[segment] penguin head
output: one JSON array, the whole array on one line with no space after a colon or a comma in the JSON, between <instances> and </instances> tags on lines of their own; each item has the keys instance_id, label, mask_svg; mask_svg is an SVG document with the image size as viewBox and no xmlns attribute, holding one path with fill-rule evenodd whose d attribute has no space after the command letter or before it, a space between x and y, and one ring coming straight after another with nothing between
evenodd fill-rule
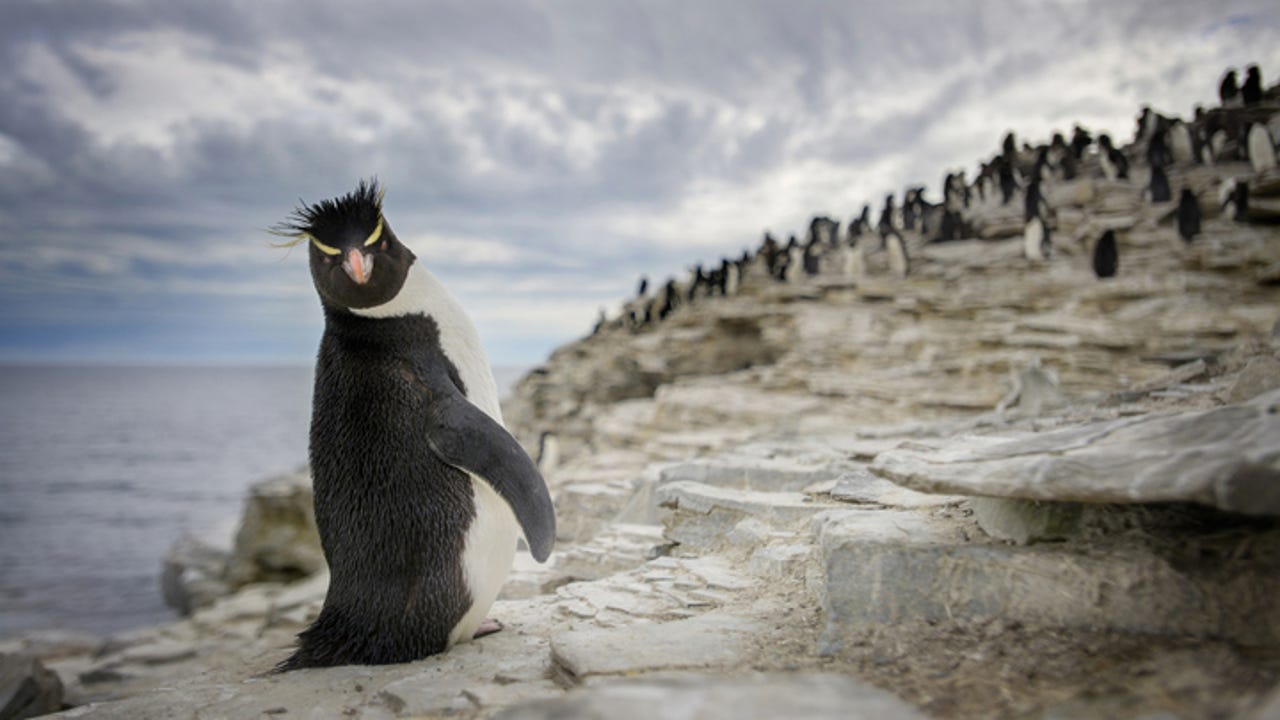
<instances>
[{"instance_id":1,"label":"penguin head","mask_svg":"<svg viewBox=\"0 0 1280 720\"><path fill-rule=\"evenodd\" d=\"M298 207L288 220L273 229L274 233L295 238L288 245L306 242L309 248L310 267L314 284L323 304L331 308L345 310L374 307L390 301L401 290L415 255L399 241L382 214L382 190L375 180L366 182L362 180L354 191L344 196Z\"/></svg>"}]
</instances>

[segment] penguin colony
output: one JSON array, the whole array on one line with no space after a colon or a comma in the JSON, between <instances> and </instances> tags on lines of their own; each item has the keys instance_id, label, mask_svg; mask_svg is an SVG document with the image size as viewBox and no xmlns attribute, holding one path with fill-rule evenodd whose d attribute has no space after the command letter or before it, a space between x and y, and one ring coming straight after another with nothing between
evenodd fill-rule
<instances>
[{"instance_id":1,"label":"penguin colony","mask_svg":"<svg viewBox=\"0 0 1280 720\"><path fill-rule=\"evenodd\" d=\"M803 239L791 234L785 244L767 230L757 248L711 266L695 265L684 278L672 277L651 294L648 280L642 278L638 293L612 315L602 309L592 334L619 327L636 332L663 321L680 309L716 297L730 296L755 282L795 283L825 272L849 278L866 274L869 258L881 253L891 275L905 278L910 272L909 239L923 245L976 237L969 213L979 208L1011 205L1020 195L1024 205L1023 255L1034 264L1051 260L1056 213L1046 198L1053 184L1080 178L1130 184L1146 175L1141 197L1150 204L1176 204L1176 233L1183 243L1191 243L1201 231L1202 209L1197 196L1212 195L1212 188L1191 188L1179 177L1192 166L1249 162L1255 178L1277 170L1276 141L1280 128L1280 84L1264 90L1258 66L1248 67L1244 84L1239 83L1235 69L1227 72L1220 83L1218 108L1195 107L1192 119L1170 117L1143 106L1137 120L1133 143L1117 148L1111 134L1074 126L1069 139L1058 131L1046 145L1020 144L1012 131L1003 136L999 153L981 163L972 183L962 169L943 176L940 203L930 202L925 185L908 185L899 201L895 194L886 194L876 214L869 202L843 226L829 216L814 216ZM1218 209L1225 218L1240 222L1271 221L1249 210L1249 179L1230 177L1218 186ZM1091 240L1091 264L1098 278L1111 278L1119 272L1123 237L1110 229Z\"/></svg>"},{"instance_id":2,"label":"penguin colony","mask_svg":"<svg viewBox=\"0 0 1280 720\"><path fill-rule=\"evenodd\" d=\"M280 671L337 665L398 663L420 659L502 627L486 616L510 570L521 535L538 562L547 560L554 540L555 520L551 499L537 467L503 426L495 381L473 325L446 289L398 238L383 214L382 194L376 183L362 183L349 195L298 208L275 232L307 245L313 283L321 302L325 324L316 364L310 446L316 520L331 579L320 615L299 637L297 650L276 668Z\"/></svg>"}]
</instances>

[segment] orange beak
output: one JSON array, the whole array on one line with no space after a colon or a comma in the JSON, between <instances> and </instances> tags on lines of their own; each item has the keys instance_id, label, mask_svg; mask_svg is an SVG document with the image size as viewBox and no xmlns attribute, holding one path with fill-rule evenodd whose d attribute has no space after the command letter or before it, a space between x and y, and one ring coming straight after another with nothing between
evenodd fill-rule
<instances>
[{"instance_id":1,"label":"orange beak","mask_svg":"<svg viewBox=\"0 0 1280 720\"><path fill-rule=\"evenodd\" d=\"M362 285L368 282L372 271L373 258L364 256L360 249L350 249L342 266L351 279L358 285Z\"/></svg>"}]
</instances>

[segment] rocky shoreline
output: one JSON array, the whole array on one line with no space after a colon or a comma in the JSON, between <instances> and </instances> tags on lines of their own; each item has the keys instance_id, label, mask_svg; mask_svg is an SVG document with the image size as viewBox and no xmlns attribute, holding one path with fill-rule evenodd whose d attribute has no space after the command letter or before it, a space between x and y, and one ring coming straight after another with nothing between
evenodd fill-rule
<instances>
[{"instance_id":1,"label":"rocky shoreline","mask_svg":"<svg viewBox=\"0 0 1280 720\"><path fill-rule=\"evenodd\" d=\"M1172 226L1172 203L1152 204L1139 195L1148 167L1135 159L1132 181L1105 180L1092 156L1074 180L1052 182L1045 193L1055 211L1052 257L1042 262L1024 257L1020 203L976 205L966 216L978 237L939 245L904 230L912 266L906 278L893 277L885 252L872 250L852 277L829 258L816 274L778 283L758 262L746 266L734 295L702 299L649 328L609 327L560 349L521 381L504 409L514 433L532 450L546 431L559 441L559 463L544 468L560 521L557 551L545 567L523 554L492 613L506 630L416 663L265 675L318 610L326 585L305 472L255 486L236 536L226 549L189 538L172 550L165 571L165 596L186 618L107 639L46 632L0 644L50 691L56 673L65 718L260 717L652 717L696 707L700 717L1274 717L1280 714L1280 383L1280 227L1214 217L1221 180L1242 177L1261 202L1280 193L1280 177L1239 162L1175 165L1170 180L1195 190L1206 213L1202 235L1185 245ZM1103 282L1089 268L1090 245L1103 228L1121 230L1120 273Z\"/></svg>"}]
</instances>

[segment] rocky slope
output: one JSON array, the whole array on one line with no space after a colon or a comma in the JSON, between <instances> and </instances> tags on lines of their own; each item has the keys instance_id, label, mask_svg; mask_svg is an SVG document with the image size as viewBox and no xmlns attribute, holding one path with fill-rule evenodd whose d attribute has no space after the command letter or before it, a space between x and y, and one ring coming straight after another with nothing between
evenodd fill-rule
<instances>
[{"instance_id":1,"label":"rocky slope","mask_svg":"<svg viewBox=\"0 0 1280 720\"><path fill-rule=\"evenodd\" d=\"M1046 262L1024 258L1020 203L975 205L966 212L976 239L935 245L906 230L912 272L894 278L883 251L866 249L861 273L847 274L833 251L815 276L780 284L756 261L733 296L701 299L645 330L610 327L561 349L520 383L506 410L511 427L532 450L545 431L559 439L561 462L544 470L557 504L560 538L551 564L538 567L524 554L493 613L507 629L423 662L380 668L351 667L264 676L318 609L327 580L316 559L306 476L273 481L255 491L231 556L193 542L179 549L167 574L170 596L191 615L177 622L108 639L46 634L14 640L0 650L37 656L63 680L68 717L632 717L692 712L695 717L920 717L1277 716L1280 705L1280 393L1280 228L1213 217L1222 178L1245 177L1259 199L1276 192L1277 178L1240 163L1173 166L1171 182L1194 189L1206 214L1203 233L1187 246L1176 238L1171 204L1153 205L1139 197L1148 169L1138 161L1131 182L1105 180L1091 159L1076 180L1051 183L1055 251ZM1104 227L1120 232L1120 273L1100 281L1090 268L1090 247Z\"/></svg>"}]
</instances>

